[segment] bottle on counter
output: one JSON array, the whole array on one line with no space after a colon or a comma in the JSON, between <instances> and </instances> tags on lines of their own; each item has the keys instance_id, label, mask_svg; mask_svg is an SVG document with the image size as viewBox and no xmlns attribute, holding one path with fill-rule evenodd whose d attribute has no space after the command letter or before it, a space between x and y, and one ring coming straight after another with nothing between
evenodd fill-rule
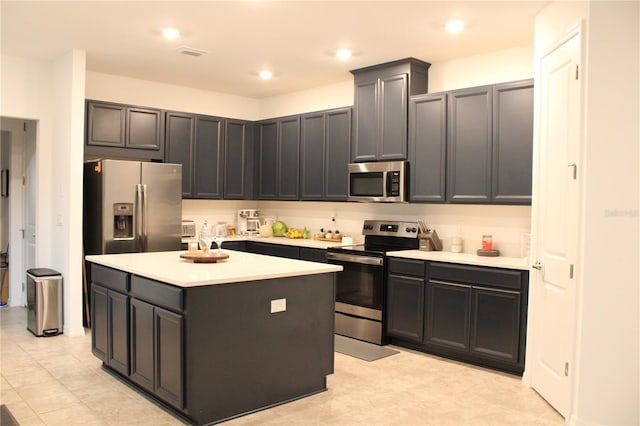
<instances>
[{"instance_id":1,"label":"bottle on counter","mask_svg":"<svg viewBox=\"0 0 640 426\"><path fill-rule=\"evenodd\" d=\"M213 233L211 229L206 220L205 220L198 234L198 241L200 249L205 253L209 252L211 245L213 241Z\"/></svg>"}]
</instances>

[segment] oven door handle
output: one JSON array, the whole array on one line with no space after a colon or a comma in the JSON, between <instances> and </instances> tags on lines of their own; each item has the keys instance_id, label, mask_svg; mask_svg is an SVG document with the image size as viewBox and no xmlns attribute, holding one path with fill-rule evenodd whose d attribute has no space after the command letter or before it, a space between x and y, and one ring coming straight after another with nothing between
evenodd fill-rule
<instances>
[{"instance_id":1,"label":"oven door handle","mask_svg":"<svg viewBox=\"0 0 640 426\"><path fill-rule=\"evenodd\" d=\"M365 256L328 252L325 257L329 260L341 261L346 262L362 264L371 265L382 266L385 260L381 257Z\"/></svg>"}]
</instances>

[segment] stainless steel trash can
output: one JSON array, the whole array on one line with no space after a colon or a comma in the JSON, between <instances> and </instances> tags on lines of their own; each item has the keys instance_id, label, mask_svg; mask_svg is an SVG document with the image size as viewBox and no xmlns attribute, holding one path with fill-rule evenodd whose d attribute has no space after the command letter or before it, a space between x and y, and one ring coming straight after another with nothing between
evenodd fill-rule
<instances>
[{"instance_id":1,"label":"stainless steel trash can","mask_svg":"<svg viewBox=\"0 0 640 426\"><path fill-rule=\"evenodd\" d=\"M46 268L34 268L27 270L26 274L27 282L27 329L37 336L53 336L63 333L62 275L58 272L52 269Z\"/></svg>"}]
</instances>

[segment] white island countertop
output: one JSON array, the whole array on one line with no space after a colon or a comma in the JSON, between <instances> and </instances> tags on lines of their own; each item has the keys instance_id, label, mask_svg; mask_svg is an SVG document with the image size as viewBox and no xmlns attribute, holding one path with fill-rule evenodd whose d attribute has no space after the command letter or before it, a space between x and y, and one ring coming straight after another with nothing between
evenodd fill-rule
<instances>
[{"instance_id":1,"label":"white island countertop","mask_svg":"<svg viewBox=\"0 0 640 426\"><path fill-rule=\"evenodd\" d=\"M441 251L404 250L402 251L396 251L386 252L387 256L412 259L445 262L472 265L521 270L529 270L529 263L527 258L519 258L498 256L494 257L479 256L474 254L462 253L456 253Z\"/></svg>"},{"instance_id":2,"label":"white island countertop","mask_svg":"<svg viewBox=\"0 0 640 426\"><path fill-rule=\"evenodd\" d=\"M229 258L217 263L193 263L192 261L180 258L181 251L95 255L85 256L88 261L101 265L181 287L192 287L298 276L328 273L341 271L342 267L338 265L327 264L261 255L222 249L223 252L229 254Z\"/></svg>"}]
</instances>

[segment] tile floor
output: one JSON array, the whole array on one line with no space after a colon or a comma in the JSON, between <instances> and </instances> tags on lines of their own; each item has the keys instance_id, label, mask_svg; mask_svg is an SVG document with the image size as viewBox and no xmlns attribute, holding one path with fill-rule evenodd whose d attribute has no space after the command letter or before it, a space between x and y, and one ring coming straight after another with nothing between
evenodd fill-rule
<instances>
[{"instance_id":1,"label":"tile floor","mask_svg":"<svg viewBox=\"0 0 640 426\"><path fill-rule=\"evenodd\" d=\"M270 409L235 419L225 424L234 425L562 425L565 420L517 377L442 359L396 347L401 353L373 362L368 362L335 353L335 373L328 377L328 391ZM85 336L37 338L26 330L26 308L0 308L0 403L6 404L21 425L180 425L184 423L101 369L101 362L91 354L89 330Z\"/></svg>"}]
</instances>

